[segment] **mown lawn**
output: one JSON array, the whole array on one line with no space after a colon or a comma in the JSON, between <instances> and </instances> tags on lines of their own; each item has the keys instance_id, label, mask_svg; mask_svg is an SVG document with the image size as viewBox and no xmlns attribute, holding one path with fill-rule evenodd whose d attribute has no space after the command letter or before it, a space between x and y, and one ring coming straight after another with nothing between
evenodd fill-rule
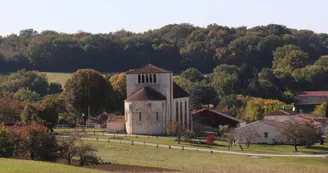
<instances>
[{"instance_id":1,"label":"mown lawn","mask_svg":"<svg viewBox=\"0 0 328 173\"><path fill-rule=\"evenodd\" d=\"M47 72L41 72L45 74L46 74L49 81L50 82L57 82L61 84L63 86L64 86L66 82L72 75L72 73L63 73Z\"/></svg>"},{"instance_id":2,"label":"mown lawn","mask_svg":"<svg viewBox=\"0 0 328 173\"><path fill-rule=\"evenodd\" d=\"M328 145L327 143L324 145L316 144L311 147L312 148L307 148L303 146L298 146L298 152L294 152L294 146L290 145L275 145L255 144L251 144L249 148L246 148L245 144L244 147L243 145L244 150L243 152L253 153L257 153L280 154L328 154ZM215 142L216 146L212 146L204 144L198 144L184 143L178 144L175 140L175 138L165 137L149 137L151 138L141 136L135 137L137 136L119 136L114 139L130 140L150 143L159 144L163 144L179 146L191 147L206 148L210 149L227 150L228 152L227 142L223 141L217 141ZM85 137L96 138L102 138L107 139L109 138L113 139L114 137L113 136L103 135L88 135ZM231 147L230 151L238 151L242 152L238 145ZM195 139L194 139L194 141L200 141ZM205 141L203 140L199 140L203 142Z\"/></svg>"},{"instance_id":3,"label":"mown lawn","mask_svg":"<svg viewBox=\"0 0 328 173\"><path fill-rule=\"evenodd\" d=\"M34 161L26 160L6 159L4 159L0 158L0 173L72 173L76 172L83 173L99 173L102 171L92 170L94 169L82 168L78 167L52 163Z\"/></svg>"},{"instance_id":4,"label":"mown lawn","mask_svg":"<svg viewBox=\"0 0 328 173\"><path fill-rule=\"evenodd\" d=\"M220 154L216 153L212 154L210 152L192 151L182 150L176 149L160 148L138 145L134 145L126 144L89 141L91 143L98 149L98 154L104 160L114 163L134 165L156 167L187 171L188 172L232 172L230 173L239 172L275 172L328 172L328 159L318 158L306 158L284 157L252 157L236 155Z\"/></svg>"}]
</instances>

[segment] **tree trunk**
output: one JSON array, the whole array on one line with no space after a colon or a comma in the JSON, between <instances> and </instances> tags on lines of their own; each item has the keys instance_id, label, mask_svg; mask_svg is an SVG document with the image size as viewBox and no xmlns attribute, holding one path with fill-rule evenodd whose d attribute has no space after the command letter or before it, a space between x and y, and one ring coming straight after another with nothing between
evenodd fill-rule
<instances>
[{"instance_id":1,"label":"tree trunk","mask_svg":"<svg viewBox=\"0 0 328 173\"><path fill-rule=\"evenodd\" d=\"M69 158L68 160L67 158L68 165L71 165L71 158Z\"/></svg>"},{"instance_id":2,"label":"tree trunk","mask_svg":"<svg viewBox=\"0 0 328 173\"><path fill-rule=\"evenodd\" d=\"M181 137L179 135L177 142L178 140L178 144L180 144Z\"/></svg>"},{"instance_id":3,"label":"tree trunk","mask_svg":"<svg viewBox=\"0 0 328 173\"><path fill-rule=\"evenodd\" d=\"M297 141L295 139L294 144L294 149L297 153L298 152L297 145Z\"/></svg>"},{"instance_id":4,"label":"tree trunk","mask_svg":"<svg viewBox=\"0 0 328 173\"><path fill-rule=\"evenodd\" d=\"M35 158L33 151L30 156L31 160L34 160L34 156Z\"/></svg>"}]
</instances>

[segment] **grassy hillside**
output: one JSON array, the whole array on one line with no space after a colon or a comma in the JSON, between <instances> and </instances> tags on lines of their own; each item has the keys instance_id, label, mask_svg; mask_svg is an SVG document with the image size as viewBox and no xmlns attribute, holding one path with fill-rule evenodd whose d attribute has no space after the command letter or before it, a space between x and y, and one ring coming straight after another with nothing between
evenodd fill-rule
<instances>
[{"instance_id":1,"label":"grassy hillside","mask_svg":"<svg viewBox=\"0 0 328 173\"><path fill-rule=\"evenodd\" d=\"M20 172L29 173L71 173L75 172L84 173L99 173L101 172L96 170L90 169L77 167L60 164L51 163L34 161L26 160L5 159L0 158L0 173L16 173Z\"/></svg>"},{"instance_id":2,"label":"grassy hillside","mask_svg":"<svg viewBox=\"0 0 328 173\"><path fill-rule=\"evenodd\" d=\"M47 75L49 82L57 82L61 84L63 87L64 85L69 78L71 77L72 73L59 73L47 72L43 72Z\"/></svg>"},{"instance_id":3,"label":"grassy hillside","mask_svg":"<svg viewBox=\"0 0 328 173\"><path fill-rule=\"evenodd\" d=\"M213 154L205 152L190 151L174 149L150 147L148 146L101 142L93 142L94 146L98 149L99 154L103 160L115 163L165 168L185 171L190 172L227 172L231 173L240 172L250 172L254 173L261 172L313 172L328 172L328 159L316 158L279 157L253 157L236 155L220 154L217 153Z\"/></svg>"}]
</instances>

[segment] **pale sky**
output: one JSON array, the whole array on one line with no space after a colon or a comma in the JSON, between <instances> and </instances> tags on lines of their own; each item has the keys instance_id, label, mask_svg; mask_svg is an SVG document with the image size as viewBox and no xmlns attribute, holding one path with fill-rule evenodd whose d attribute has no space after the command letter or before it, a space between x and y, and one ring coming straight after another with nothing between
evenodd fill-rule
<instances>
[{"instance_id":1,"label":"pale sky","mask_svg":"<svg viewBox=\"0 0 328 173\"><path fill-rule=\"evenodd\" d=\"M79 30L94 33L106 33L124 29L135 32L141 32L161 27L168 24L179 23L190 23L197 26L206 26L213 23L226 26L233 27L244 26L251 27L259 25L266 25L272 23L285 25L291 28L312 30L316 32L323 32L328 33L328 11L328 0L196 0L91 0L0 0L1 15L0 35L4 36L13 33L17 33L23 29L32 28L40 32L43 30L55 30L59 32L64 32L73 33Z\"/></svg>"}]
</instances>

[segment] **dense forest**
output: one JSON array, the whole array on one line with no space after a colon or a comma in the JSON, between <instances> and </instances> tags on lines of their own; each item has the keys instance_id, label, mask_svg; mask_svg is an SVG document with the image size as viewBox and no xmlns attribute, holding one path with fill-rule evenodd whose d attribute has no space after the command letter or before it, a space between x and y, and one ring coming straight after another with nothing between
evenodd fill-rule
<instances>
[{"instance_id":1,"label":"dense forest","mask_svg":"<svg viewBox=\"0 0 328 173\"><path fill-rule=\"evenodd\" d=\"M328 34L318 34L308 30L299 30L291 29L281 25L272 24L265 26L259 26L247 29L247 27L231 28L214 24L206 26L206 28L194 26L189 24L174 24L167 25L159 29L152 30L142 33L135 33L123 30L112 33L104 34L93 34L81 31L74 34L59 33L55 31L46 31L38 32L32 29L23 30L17 35L13 34L4 37L0 37L0 68L2 72L15 71L22 68L51 72L73 72L81 68L90 68L104 72L122 72L134 68L139 67L150 62L163 68L171 70L178 73L190 67L194 67L203 73L212 72L213 68L220 64L225 63L242 67L253 72L259 72L263 68L272 68L273 54L277 47L281 47L290 44L294 45L302 52L306 53L307 61L298 66L301 67L314 62L322 55L328 54Z\"/></svg>"}]
</instances>

